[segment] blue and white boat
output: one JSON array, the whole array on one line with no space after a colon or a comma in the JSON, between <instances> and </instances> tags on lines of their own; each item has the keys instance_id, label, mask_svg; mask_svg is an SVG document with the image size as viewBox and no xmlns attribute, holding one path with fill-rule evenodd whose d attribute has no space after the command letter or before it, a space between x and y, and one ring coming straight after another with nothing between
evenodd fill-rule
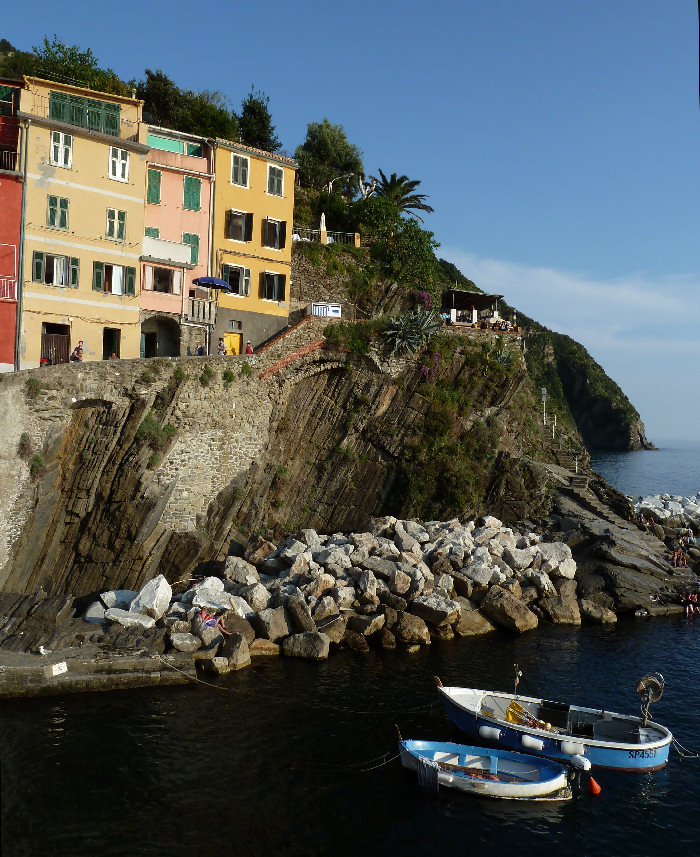
<instances>
[{"instance_id":1,"label":"blue and white boat","mask_svg":"<svg viewBox=\"0 0 700 857\"><path fill-rule=\"evenodd\" d=\"M439 785L482 796L518 800L567 800L573 796L569 781L569 771L562 765L550 760L513 752L446 742L399 739L399 748L402 765L409 770L417 771L422 786L436 791Z\"/></svg>"},{"instance_id":2,"label":"blue and white boat","mask_svg":"<svg viewBox=\"0 0 700 857\"><path fill-rule=\"evenodd\" d=\"M594 709L517 695L517 684L520 673L516 673L515 692L509 693L461 687L445 687L437 677L438 690L448 715L458 728L473 738L496 746L566 762L574 756L584 756L594 767L646 773L666 766L673 736L670 730L648 718L649 703L658 700L663 690L663 677L658 674L644 676L637 684L637 690L642 700L642 717L625 715L601 709Z\"/></svg>"}]
</instances>

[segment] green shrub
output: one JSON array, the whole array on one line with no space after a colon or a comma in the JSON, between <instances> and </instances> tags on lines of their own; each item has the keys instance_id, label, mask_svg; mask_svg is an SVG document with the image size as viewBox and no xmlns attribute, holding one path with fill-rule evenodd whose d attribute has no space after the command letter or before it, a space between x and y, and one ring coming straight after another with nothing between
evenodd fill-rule
<instances>
[{"instance_id":1,"label":"green shrub","mask_svg":"<svg viewBox=\"0 0 700 857\"><path fill-rule=\"evenodd\" d=\"M205 365L201 374L199 377L200 384L205 387L209 385L214 373L209 364L205 364Z\"/></svg>"},{"instance_id":2,"label":"green shrub","mask_svg":"<svg viewBox=\"0 0 700 857\"><path fill-rule=\"evenodd\" d=\"M145 384L150 383L154 380L154 376L149 370L145 370L138 376L138 380Z\"/></svg>"},{"instance_id":3,"label":"green shrub","mask_svg":"<svg viewBox=\"0 0 700 857\"><path fill-rule=\"evenodd\" d=\"M32 445L30 435L26 432L22 432L18 445L18 455L24 459L28 459L32 453Z\"/></svg>"},{"instance_id":4,"label":"green shrub","mask_svg":"<svg viewBox=\"0 0 700 857\"><path fill-rule=\"evenodd\" d=\"M251 366L247 361L243 361L242 365L240 370L242 375L244 375L248 378L252 377L253 372L253 368Z\"/></svg>"},{"instance_id":5,"label":"green shrub","mask_svg":"<svg viewBox=\"0 0 700 857\"><path fill-rule=\"evenodd\" d=\"M37 480L46 473L46 465L43 456L38 453L35 453L30 460L29 464L30 476L32 480Z\"/></svg>"},{"instance_id":6,"label":"green shrub","mask_svg":"<svg viewBox=\"0 0 700 857\"><path fill-rule=\"evenodd\" d=\"M222 374L223 381L225 386L228 387L235 378L235 374L229 369L225 369Z\"/></svg>"},{"instance_id":7,"label":"green shrub","mask_svg":"<svg viewBox=\"0 0 700 857\"><path fill-rule=\"evenodd\" d=\"M157 452L153 452L149 458L147 465L147 469L151 470L156 468L160 462L161 458L160 454Z\"/></svg>"},{"instance_id":8,"label":"green shrub","mask_svg":"<svg viewBox=\"0 0 700 857\"><path fill-rule=\"evenodd\" d=\"M144 419L136 432L137 437L147 442L151 449L155 451L160 451L164 449L172 438L177 434L177 429L170 423L163 425L159 424L151 410Z\"/></svg>"},{"instance_id":9,"label":"green shrub","mask_svg":"<svg viewBox=\"0 0 700 857\"><path fill-rule=\"evenodd\" d=\"M176 366L172 376L173 380L178 383L182 382L186 378L186 374L180 366Z\"/></svg>"},{"instance_id":10,"label":"green shrub","mask_svg":"<svg viewBox=\"0 0 700 857\"><path fill-rule=\"evenodd\" d=\"M32 376L25 381L25 388L27 397L31 400L36 400L41 392L41 385L38 379Z\"/></svg>"}]
</instances>

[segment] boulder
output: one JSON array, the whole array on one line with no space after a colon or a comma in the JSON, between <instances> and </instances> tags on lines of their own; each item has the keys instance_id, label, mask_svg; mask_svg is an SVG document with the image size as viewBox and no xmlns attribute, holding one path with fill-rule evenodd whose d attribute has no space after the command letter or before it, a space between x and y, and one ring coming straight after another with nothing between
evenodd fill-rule
<instances>
[{"instance_id":1,"label":"boulder","mask_svg":"<svg viewBox=\"0 0 700 857\"><path fill-rule=\"evenodd\" d=\"M193 596L192 601L193 606L205 608L211 612L217 613L226 611L232 609L232 597L222 589L201 588L197 590Z\"/></svg>"},{"instance_id":2,"label":"boulder","mask_svg":"<svg viewBox=\"0 0 700 857\"><path fill-rule=\"evenodd\" d=\"M129 612L146 615L158 620L165 614L169 607L172 596L172 588L163 575L159 574L156 578L150 581L142 588L137 596L130 604Z\"/></svg>"},{"instance_id":3,"label":"boulder","mask_svg":"<svg viewBox=\"0 0 700 857\"><path fill-rule=\"evenodd\" d=\"M100 601L96 601L89 605L82 617L84 621L97 624L103 624L105 621L105 608Z\"/></svg>"},{"instance_id":4,"label":"boulder","mask_svg":"<svg viewBox=\"0 0 700 857\"><path fill-rule=\"evenodd\" d=\"M538 618L523 602L510 593L495 585L488 592L480 606L482 613L496 625L513 632L520 633L536 628L538 624Z\"/></svg>"},{"instance_id":5,"label":"boulder","mask_svg":"<svg viewBox=\"0 0 700 857\"><path fill-rule=\"evenodd\" d=\"M211 674L220 675L228 673L231 669L228 659L226 657L218 656L213 656L213 657L201 660L202 669L206 672Z\"/></svg>"},{"instance_id":6,"label":"boulder","mask_svg":"<svg viewBox=\"0 0 700 857\"><path fill-rule=\"evenodd\" d=\"M256 567L241 557L235 556L227 556L225 561L224 574L225 578L234 583L245 585L249 585L259 581L259 575Z\"/></svg>"},{"instance_id":7,"label":"boulder","mask_svg":"<svg viewBox=\"0 0 700 857\"><path fill-rule=\"evenodd\" d=\"M244 554L246 560L252 564L257 565L276 550L276 546L272 543L257 535L253 535L249 541Z\"/></svg>"},{"instance_id":8,"label":"boulder","mask_svg":"<svg viewBox=\"0 0 700 857\"><path fill-rule=\"evenodd\" d=\"M311 615L311 611L301 593L289 596L286 603L286 607L293 627L296 632L316 632L317 626Z\"/></svg>"},{"instance_id":9,"label":"boulder","mask_svg":"<svg viewBox=\"0 0 700 857\"><path fill-rule=\"evenodd\" d=\"M317 550L321 548L322 544L318 533L313 529L308 528L306 529L302 529L300 533L300 540L312 550Z\"/></svg>"},{"instance_id":10,"label":"boulder","mask_svg":"<svg viewBox=\"0 0 700 857\"><path fill-rule=\"evenodd\" d=\"M557 595L556 588L547 574L540 571L530 571L527 576L527 578L535 587L538 593L539 597L545 598L550 597L554 597Z\"/></svg>"},{"instance_id":11,"label":"boulder","mask_svg":"<svg viewBox=\"0 0 700 857\"><path fill-rule=\"evenodd\" d=\"M563 598L559 596L541 599L539 605L553 624L558 624L581 625L581 617L577 601L573 598Z\"/></svg>"},{"instance_id":12,"label":"boulder","mask_svg":"<svg viewBox=\"0 0 700 857\"><path fill-rule=\"evenodd\" d=\"M502 557L507 564L515 571L522 571L530 566L535 554L535 549L529 547L522 549L505 546Z\"/></svg>"},{"instance_id":13,"label":"boulder","mask_svg":"<svg viewBox=\"0 0 700 857\"><path fill-rule=\"evenodd\" d=\"M231 605L233 612L249 621L254 617L255 612L245 599L238 595L230 595Z\"/></svg>"},{"instance_id":14,"label":"boulder","mask_svg":"<svg viewBox=\"0 0 700 857\"><path fill-rule=\"evenodd\" d=\"M303 658L313 660L324 660L328 658L330 641L329 637L323 633L317 632L308 632L306 633L294 634L284 639L282 643L282 651L285 656Z\"/></svg>"},{"instance_id":15,"label":"boulder","mask_svg":"<svg viewBox=\"0 0 700 857\"><path fill-rule=\"evenodd\" d=\"M602 624L611 624L617 622L617 616L613 611L588 599L580 599L578 603L581 616L583 619L593 623Z\"/></svg>"},{"instance_id":16,"label":"boulder","mask_svg":"<svg viewBox=\"0 0 700 857\"><path fill-rule=\"evenodd\" d=\"M202 642L200 638L191 633L180 633L170 632L170 640L172 647L178 651L190 653L194 652L202 646Z\"/></svg>"},{"instance_id":17,"label":"boulder","mask_svg":"<svg viewBox=\"0 0 700 857\"><path fill-rule=\"evenodd\" d=\"M259 636L274 642L279 639L291 634L292 629L290 626L288 615L284 607L277 608L267 608L257 613L253 621L254 626Z\"/></svg>"},{"instance_id":18,"label":"boulder","mask_svg":"<svg viewBox=\"0 0 700 857\"><path fill-rule=\"evenodd\" d=\"M369 652L369 645L366 638L363 634L347 629L344 634L343 639L343 643L350 649L363 653Z\"/></svg>"},{"instance_id":19,"label":"boulder","mask_svg":"<svg viewBox=\"0 0 700 857\"><path fill-rule=\"evenodd\" d=\"M253 642L249 644L249 652L251 659L257 657L272 657L280 655L280 645L271 641L257 637Z\"/></svg>"},{"instance_id":20,"label":"boulder","mask_svg":"<svg viewBox=\"0 0 700 857\"><path fill-rule=\"evenodd\" d=\"M489 586L494 572L493 566L480 563L473 563L461 570L461 573L476 586Z\"/></svg>"},{"instance_id":21,"label":"boulder","mask_svg":"<svg viewBox=\"0 0 700 857\"><path fill-rule=\"evenodd\" d=\"M247 640L241 633L233 633L226 637L219 651L219 656L226 658L230 669L237 670L250 665L251 661L249 650L249 645Z\"/></svg>"},{"instance_id":22,"label":"boulder","mask_svg":"<svg viewBox=\"0 0 700 857\"><path fill-rule=\"evenodd\" d=\"M318 624L318 622L328 617L339 613L338 605L331 595L327 595L317 601L312 611L313 621Z\"/></svg>"},{"instance_id":23,"label":"boulder","mask_svg":"<svg viewBox=\"0 0 700 857\"><path fill-rule=\"evenodd\" d=\"M489 633L496 630L495 626L478 610L463 610L457 623L453 626L455 634L461 637L475 636Z\"/></svg>"},{"instance_id":24,"label":"boulder","mask_svg":"<svg viewBox=\"0 0 700 857\"><path fill-rule=\"evenodd\" d=\"M385 624L385 615L380 613L371 615L353 615L349 617L347 627L351 630L366 636L368 636L380 630Z\"/></svg>"},{"instance_id":25,"label":"boulder","mask_svg":"<svg viewBox=\"0 0 700 857\"><path fill-rule=\"evenodd\" d=\"M151 616L145 614L125 610L118 608L108 608L105 612L104 616L107 621L116 623L126 628L137 627L144 629L153 627L156 620Z\"/></svg>"},{"instance_id":26,"label":"boulder","mask_svg":"<svg viewBox=\"0 0 700 857\"><path fill-rule=\"evenodd\" d=\"M336 615L322 620L318 625L318 631L326 635L332 644L339 644L343 639L347 626L348 620L346 616Z\"/></svg>"},{"instance_id":27,"label":"boulder","mask_svg":"<svg viewBox=\"0 0 700 857\"><path fill-rule=\"evenodd\" d=\"M418 616L433 625L437 626L445 624L449 624L458 620L460 613L460 605L455 601L434 594L427 596L418 596L410 603L410 610L414 615Z\"/></svg>"},{"instance_id":28,"label":"boulder","mask_svg":"<svg viewBox=\"0 0 700 857\"><path fill-rule=\"evenodd\" d=\"M426 644L430 643L430 634L427 626L423 619L416 615L406 612L402 612L398 614L396 625L393 626L392 631L399 642L408 644L417 643L422 643Z\"/></svg>"},{"instance_id":29,"label":"boulder","mask_svg":"<svg viewBox=\"0 0 700 857\"><path fill-rule=\"evenodd\" d=\"M269 607L271 599L271 595L267 589L260 583L250 585L241 587L239 591L239 596L245 600L255 614L263 610Z\"/></svg>"},{"instance_id":30,"label":"boulder","mask_svg":"<svg viewBox=\"0 0 700 857\"><path fill-rule=\"evenodd\" d=\"M110 608L114 607L119 609L128 610L131 604L138 594L135 590L112 590L101 593L100 599L105 608Z\"/></svg>"},{"instance_id":31,"label":"boulder","mask_svg":"<svg viewBox=\"0 0 700 857\"><path fill-rule=\"evenodd\" d=\"M255 632L250 622L239 615L233 610L228 610L223 617L223 623L226 630L233 634L239 634L243 636L248 644L252 643L255 638Z\"/></svg>"}]
</instances>

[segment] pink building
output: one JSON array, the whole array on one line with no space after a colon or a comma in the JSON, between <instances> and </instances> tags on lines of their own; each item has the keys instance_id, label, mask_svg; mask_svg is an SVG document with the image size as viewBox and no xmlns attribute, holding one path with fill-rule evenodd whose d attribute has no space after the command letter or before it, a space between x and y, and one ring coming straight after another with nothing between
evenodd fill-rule
<instances>
[{"instance_id":1,"label":"pink building","mask_svg":"<svg viewBox=\"0 0 700 857\"><path fill-rule=\"evenodd\" d=\"M211 210L213 191L212 146L203 138L152 126L148 134L147 176L145 230L141 260L141 356L173 356L194 352L196 342L207 344L215 322L216 304L206 289L198 289L192 280L209 272Z\"/></svg>"}]
</instances>

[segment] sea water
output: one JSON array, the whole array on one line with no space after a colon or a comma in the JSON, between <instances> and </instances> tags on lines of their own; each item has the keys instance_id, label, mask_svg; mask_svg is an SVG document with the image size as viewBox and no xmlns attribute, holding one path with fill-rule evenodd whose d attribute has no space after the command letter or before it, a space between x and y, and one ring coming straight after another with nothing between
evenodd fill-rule
<instances>
[{"instance_id":1,"label":"sea water","mask_svg":"<svg viewBox=\"0 0 700 857\"><path fill-rule=\"evenodd\" d=\"M415 653L338 653L320 665L293 659L273 659L207 684L8 702L0 704L0 745L2 749L2 856L80 857L166 854L170 857L304 855L343 857L500 854L644 857L693 853L700 840L700 760L683 758L673 749L666 769L641 775L596 770L601 795L583 794L568 803L515 803L475 797L443 789L435 796L420 792L415 774L403 770L398 760L395 724L407 738L456 740L460 738L440 705L432 676L438 675L444 683L506 690L512 687L514 663L522 670L521 693L629 713L639 711L635 680L651 670L663 673L667 690L652 710L654 719L670 728L685 747L700 752L700 668L697 658L700 624L675 617L653 620L623 620L613 627L551 627L517 637L503 634L433 644Z\"/></svg>"},{"instance_id":2,"label":"sea water","mask_svg":"<svg viewBox=\"0 0 700 857\"><path fill-rule=\"evenodd\" d=\"M652 494L667 494L693 497L700 491L700 442L684 441L657 441L658 449L620 453L598 454L591 457L591 467L602 475L609 483L628 496L635 498Z\"/></svg>"}]
</instances>

